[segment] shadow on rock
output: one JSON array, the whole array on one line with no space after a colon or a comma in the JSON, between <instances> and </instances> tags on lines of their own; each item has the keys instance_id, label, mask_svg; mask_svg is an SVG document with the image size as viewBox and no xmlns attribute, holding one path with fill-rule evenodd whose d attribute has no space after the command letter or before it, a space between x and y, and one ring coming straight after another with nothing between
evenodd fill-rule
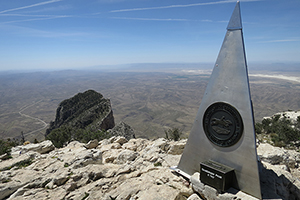
<instances>
[{"instance_id":1,"label":"shadow on rock","mask_svg":"<svg viewBox=\"0 0 300 200\"><path fill-rule=\"evenodd\" d=\"M263 164L259 164L261 165L260 180L261 185L262 197L264 199L273 199L294 200L298 200L300 196L300 191L294 183L285 176L282 174L278 176L273 170L269 169L267 169Z\"/></svg>"}]
</instances>

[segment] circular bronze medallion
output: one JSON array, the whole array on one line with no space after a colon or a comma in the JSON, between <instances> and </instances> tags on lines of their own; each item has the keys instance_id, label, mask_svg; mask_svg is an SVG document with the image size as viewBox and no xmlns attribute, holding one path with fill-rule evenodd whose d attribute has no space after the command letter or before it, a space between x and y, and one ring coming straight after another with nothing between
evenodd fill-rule
<instances>
[{"instance_id":1,"label":"circular bronze medallion","mask_svg":"<svg viewBox=\"0 0 300 200\"><path fill-rule=\"evenodd\" d=\"M243 132L243 122L241 117L238 111L232 106L226 103L218 102L220 103L215 103L209 106L205 112L203 118L203 127L206 135L209 140L214 144L221 147L228 147L233 145L237 143L241 137Z\"/></svg>"}]
</instances>

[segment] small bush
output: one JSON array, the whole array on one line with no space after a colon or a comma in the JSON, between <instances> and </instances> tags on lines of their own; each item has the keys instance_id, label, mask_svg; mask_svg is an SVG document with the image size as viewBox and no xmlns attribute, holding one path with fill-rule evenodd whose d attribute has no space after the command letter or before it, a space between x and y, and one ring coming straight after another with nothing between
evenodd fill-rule
<instances>
[{"instance_id":1,"label":"small bush","mask_svg":"<svg viewBox=\"0 0 300 200\"><path fill-rule=\"evenodd\" d=\"M171 128L173 129L169 129L165 131L166 139L169 139L177 141L180 140L181 134L182 136L182 131L178 128Z\"/></svg>"},{"instance_id":2,"label":"small bush","mask_svg":"<svg viewBox=\"0 0 300 200\"><path fill-rule=\"evenodd\" d=\"M275 146L283 147L289 144L293 141L297 141L300 140L300 128L299 130L300 124L300 117L297 118L297 120L296 124L292 124L290 120L285 116L282 118L280 118L280 115L275 115L274 117L270 118L263 119L261 123L256 123L255 126L255 130L257 134L265 134L269 135L271 139Z\"/></svg>"},{"instance_id":3,"label":"small bush","mask_svg":"<svg viewBox=\"0 0 300 200\"><path fill-rule=\"evenodd\" d=\"M66 126L62 126L59 128L55 129L49 134L46 137L47 140L51 140L54 146L60 148L64 146L66 144L71 141L71 128Z\"/></svg>"},{"instance_id":4,"label":"small bush","mask_svg":"<svg viewBox=\"0 0 300 200\"><path fill-rule=\"evenodd\" d=\"M102 131L95 128L91 126L84 129L80 129L80 128L75 129L69 126L64 125L60 127L51 131L46 137L46 139L51 140L55 147L60 148L72 141L74 140L79 141L85 143L90 142L88 141L96 139L99 141L103 139L109 138L110 136L106 131Z\"/></svg>"},{"instance_id":5,"label":"small bush","mask_svg":"<svg viewBox=\"0 0 300 200\"><path fill-rule=\"evenodd\" d=\"M12 139L8 138L7 141L1 140L0 138L0 155L7 154L8 156L9 158L10 156L11 148L18 145L19 143L16 139L10 140Z\"/></svg>"},{"instance_id":6,"label":"small bush","mask_svg":"<svg viewBox=\"0 0 300 200\"><path fill-rule=\"evenodd\" d=\"M0 155L2 155L6 153L9 154L11 150L11 147L7 144L8 143L2 140L0 140Z\"/></svg>"},{"instance_id":7,"label":"small bush","mask_svg":"<svg viewBox=\"0 0 300 200\"><path fill-rule=\"evenodd\" d=\"M255 132L258 134L262 134L263 130L263 125L260 123L256 123L255 126Z\"/></svg>"}]
</instances>

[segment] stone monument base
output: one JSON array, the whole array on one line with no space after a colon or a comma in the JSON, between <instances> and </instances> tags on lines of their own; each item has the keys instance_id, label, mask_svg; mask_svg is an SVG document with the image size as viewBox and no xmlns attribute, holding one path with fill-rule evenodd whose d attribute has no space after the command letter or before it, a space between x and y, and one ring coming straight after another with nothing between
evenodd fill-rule
<instances>
[{"instance_id":1,"label":"stone monument base","mask_svg":"<svg viewBox=\"0 0 300 200\"><path fill-rule=\"evenodd\" d=\"M233 188L229 188L229 190L225 193L221 194L214 188L208 185L203 184L200 180L200 174L199 172L195 172L190 178L190 182L193 190L199 194L202 198L207 199L233 199L252 200L259 200L259 199L243 192L235 189Z\"/></svg>"}]
</instances>

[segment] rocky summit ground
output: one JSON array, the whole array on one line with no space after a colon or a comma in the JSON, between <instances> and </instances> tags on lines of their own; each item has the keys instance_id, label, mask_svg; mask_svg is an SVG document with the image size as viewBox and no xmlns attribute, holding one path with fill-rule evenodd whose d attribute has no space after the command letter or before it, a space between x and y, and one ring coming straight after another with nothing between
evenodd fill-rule
<instances>
[{"instance_id":1,"label":"rocky summit ground","mask_svg":"<svg viewBox=\"0 0 300 200\"><path fill-rule=\"evenodd\" d=\"M47 141L37 144L31 144L16 147L12 149L12 159L0 161L0 199L18 200L29 199L73 199L128 200L181 200L214 199L218 200L225 199L256 199L248 195L237 192L220 194L214 189L199 182L199 174L195 173L189 181L173 172L169 167L177 165L187 140L171 141L161 138L156 140L136 139L127 140L123 137L119 136L99 141L90 141L87 145L74 140L63 148L55 148L51 142ZM272 199L300 199L300 173L299 168L300 156L298 152L275 147L268 144L258 144L258 154L261 160L261 182L263 194L263 198Z\"/></svg>"}]
</instances>

